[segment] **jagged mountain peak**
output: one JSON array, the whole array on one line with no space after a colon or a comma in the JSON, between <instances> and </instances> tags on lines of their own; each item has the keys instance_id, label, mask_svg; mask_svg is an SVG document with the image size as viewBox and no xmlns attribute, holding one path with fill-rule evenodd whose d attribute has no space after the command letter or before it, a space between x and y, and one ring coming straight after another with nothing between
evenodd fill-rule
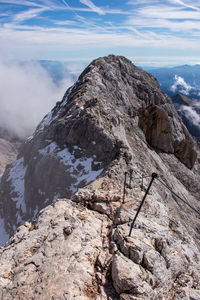
<instances>
[{"instance_id":1,"label":"jagged mountain peak","mask_svg":"<svg viewBox=\"0 0 200 300\"><path fill-rule=\"evenodd\" d=\"M177 120L178 116L172 105L171 100L160 89L157 80L151 75L143 71L135 66L125 57L112 55L94 60L83 72L74 86L68 89L63 99L43 121L40 125L39 129L43 128L45 124L49 126L49 122L56 125L60 129L63 124L66 133L66 124L70 122L70 134L65 138L59 134L55 133L55 140L58 136L58 143L64 141L69 144L74 143L87 147L86 142L96 138L96 133L92 134L92 129L89 127L96 127L102 131L121 118L126 123L132 123L136 116L143 120L139 124L145 131L146 137L150 145L168 153L173 153L185 164L190 168L194 165L196 156L193 143L186 130L179 120L174 123L173 119ZM149 122L152 117L155 119L155 111L159 116L153 124L154 130L149 123L150 130L147 132L145 128L143 116L151 114L150 119L145 118L145 122ZM160 118L168 129L166 130L159 126ZM115 135L114 131L110 132L107 129L107 134ZM70 120L75 119L73 127ZM74 126L80 130L73 131ZM98 145L106 144L99 141ZM123 136L119 137L123 140ZM152 106L153 110L149 108ZM187 150L189 146L190 151Z\"/></svg>"},{"instance_id":2,"label":"jagged mountain peak","mask_svg":"<svg viewBox=\"0 0 200 300\"><path fill-rule=\"evenodd\" d=\"M116 105L120 108L119 106L126 107L127 102L129 102L129 95L131 92L133 96L137 96L134 92L134 86L138 85L139 90L145 90L145 84L146 86L146 91L151 92L155 92L159 85L156 79L150 74L140 69L133 65L131 61L130 61L124 57L120 56L109 55L109 56L96 59L84 70L73 87L69 88L63 98L62 103L57 106L60 107L64 107L68 104L67 108L73 102L85 104L85 102L90 101L94 97L98 97L99 101L103 95L103 101L105 96L107 101L105 104L108 106L111 105ZM144 100L139 97L136 101ZM139 107L140 103L133 103ZM132 90L130 92L130 86L133 86ZM115 93L118 93L119 97L116 97ZM148 101L148 95L145 95L147 99ZM55 110L55 115L57 112Z\"/></svg>"},{"instance_id":3,"label":"jagged mountain peak","mask_svg":"<svg viewBox=\"0 0 200 300\"><path fill-rule=\"evenodd\" d=\"M2 178L0 196L0 234L2 243L17 230L16 234L9 240L7 246L0 249L0 296L6 299L24 299L36 297L40 299L109 299L159 299L163 297L167 299L179 299L180 292L188 297L199 297L199 220L197 214L182 202L178 202L174 192L198 210L200 182L200 166L192 139L177 114L169 97L160 90L157 80L152 76L136 67L124 57L112 55L94 60L80 76L78 80L65 94L63 98L41 122L33 135L22 146L17 160L7 168ZM131 222L147 187L153 172L157 172L159 180L155 181L134 227L132 236L128 237ZM128 177L125 183L125 173Z\"/></svg>"},{"instance_id":4,"label":"jagged mountain peak","mask_svg":"<svg viewBox=\"0 0 200 300\"><path fill-rule=\"evenodd\" d=\"M115 160L119 160L125 154L127 162L131 160L135 137L145 143L147 142L157 150L173 154L190 169L195 164L196 154L192 140L177 114L169 97L160 90L157 80L151 75L134 66L130 61L123 57L111 55L93 61L80 76L77 82L72 87L68 89L63 98L42 121L37 128L33 136L26 141L19 154L18 159L14 164L8 167L2 179L1 202L7 201L4 209L4 215L8 217L6 224L6 231L13 233L17 225L36 215L39 210L59 197L71 197L78 189L96 179L99 175L104 173ZM11 212L16 211L15 217Z\"/></svg>"}]
</instances>

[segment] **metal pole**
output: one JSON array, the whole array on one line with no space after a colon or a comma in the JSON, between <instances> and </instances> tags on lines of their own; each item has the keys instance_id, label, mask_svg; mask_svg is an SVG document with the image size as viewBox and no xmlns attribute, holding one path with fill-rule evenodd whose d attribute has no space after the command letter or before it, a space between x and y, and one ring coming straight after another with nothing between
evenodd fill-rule
<instances>
[{"instance_id":1,"label":"metal pole","mask_svg":"<svg viewBox=\"0 0 200 300\"><path fill-rule=\"evenodd\" d=\"M131 168L130 173L129 186L130 190L132 188L131 184L132 182L132 178L133 170Z\"/></svg>"},{"instance_id":2,"label":"metal pole","mask_svg":"<svg viewBox=\"0 0 200 300\"><path fill-rule=\"evenodd\" d=\"M145 200L148 193L155 178L159 177L158 176L156 173L152 173L152 178L147 189L143 198L137 211L133 221L132 222L131 227L129 233L129 238L131 235L131 233L135 222L140 211Z\"/></svg>"},{"instance_id":3,"label":"metal pole","mask_svg":"<svg viewBox=\"0 0 200 300\"><path fill-rule=\"evenodd\" d=\"M142 173L142 177L141 188L142 192L144 190L143 181L143 179L144 175Z\"/></svg>"},{"instance_id":4,"label":"metal pole","mask_svg":"<svg viewBox=\"0 0 200 300\"><path fill-rule=\"evenodd\" d=\"M126 182L127 176L127 172L124 173L125 176L124 180L124 184L123 197L123 203L125 203L125 199L126 189Z\"/></svg>"}]
</instances>

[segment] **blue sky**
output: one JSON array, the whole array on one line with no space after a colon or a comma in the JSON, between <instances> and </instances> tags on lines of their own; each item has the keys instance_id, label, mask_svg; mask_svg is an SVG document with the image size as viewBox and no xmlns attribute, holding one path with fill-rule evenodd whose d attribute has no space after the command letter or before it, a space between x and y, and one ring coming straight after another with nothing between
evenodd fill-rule
<instances>
[{"instance_id":1,"label":"blue sky","mask_svg":"<svg viewBox=\"0 0 200 300\"><path fill-rule=\"evenodd\" d=\"M163 1L155 0L40 0L0 0L0 58L33 59L45 59L67 61L77 63L87 63L97 57L112 54L123 55L132 60L135 64L143 66L155 66L189 64L200 63L200 0L167 0Z\"/></svg>"}]
</instances>

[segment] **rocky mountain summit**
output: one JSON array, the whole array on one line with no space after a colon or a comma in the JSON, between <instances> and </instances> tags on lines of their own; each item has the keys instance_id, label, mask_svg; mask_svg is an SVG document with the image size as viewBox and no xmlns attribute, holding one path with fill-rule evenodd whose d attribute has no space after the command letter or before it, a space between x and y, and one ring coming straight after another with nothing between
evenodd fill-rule
<instances>
[{"instance_id":1,"label":"rocky mountain summit","mask_svg":"<svg viewBox=\"0 0 200 300\"><path fill-rule=\"evenodd\" d=\"M200 158L192 139L177 113L169 97L160 90L157 80L151 75L137 68L127 58L111 55L93 61L80 76L75 85L68 89L63 98L42 121L38 126L33 136L28 139L21 148L17 160L6 169L1 182L0 202L1 242L5 242L9 236L13 235L4 247L0 248L0 299L118 299L122 300L145 299L200 299L200 268L199 243L200 223L199 218ZM131 233L130 226L154 171L160 176L155 180Z\"/></svg>"}]
</instances>

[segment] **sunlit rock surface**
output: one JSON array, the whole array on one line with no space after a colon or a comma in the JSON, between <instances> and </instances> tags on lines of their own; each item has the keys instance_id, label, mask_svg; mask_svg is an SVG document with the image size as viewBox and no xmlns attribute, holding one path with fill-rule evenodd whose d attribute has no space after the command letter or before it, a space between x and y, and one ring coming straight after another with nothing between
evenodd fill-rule
<instances>
[{"instance_id":1,"label":"sunlit rock surface","mask_svg":"<svg viewBox=\"0 0 200 300\"><path fill-rule=\"evenodd\" d=\"M38 126L34 134L22 147L16 162L8 167L2 178L0 215L4 235L12 234L20 224L28 220L0 251L0 294L3 299L75 299L164 299L200 299L200 275L199 238L200 226L199 215L172 194L170 189L198 211L199 207L200 173L199 155L196 151L192 140L177 114L169 98L160 90L157 80L147 73L139 69L123 57L109 56L96 60L83 72L74 86L68 90L63 98ZM160 176L154 182L131 234L129 238L130 223L134 216L154 171ZM124 172L128 172L126 191L124 196ZM157 118L152 117L151 110L156 111ZM131 183L129 176L132 169Z\"/></svg>"}]
</instances>

